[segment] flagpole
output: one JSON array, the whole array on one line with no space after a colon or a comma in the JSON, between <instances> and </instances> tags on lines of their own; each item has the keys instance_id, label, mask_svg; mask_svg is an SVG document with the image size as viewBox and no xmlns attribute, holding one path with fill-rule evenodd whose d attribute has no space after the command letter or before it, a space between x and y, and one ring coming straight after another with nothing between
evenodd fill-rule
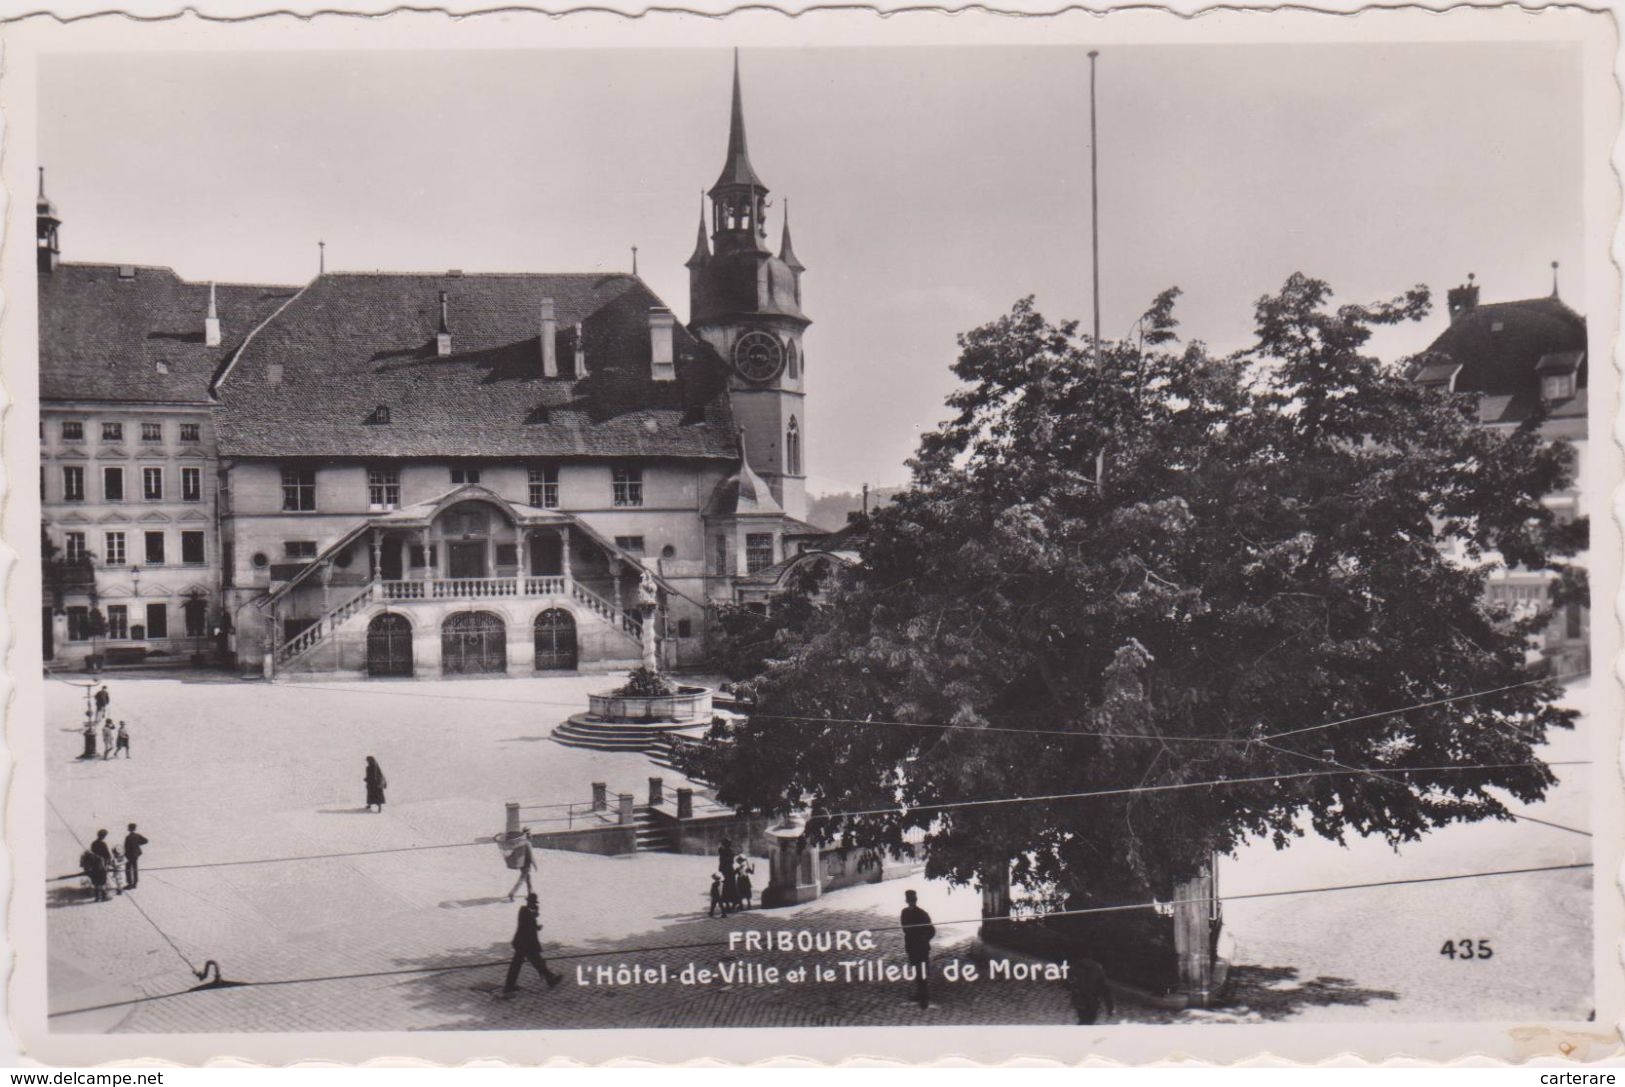
<instances>
[{"instance_id":1,"label":"flagpole","mask_svg":"<svg viewBox=\"0 0 1625 1087\"><path fill-rule=\"evenodd\" d=\"M1099 51L1091 50L1088 54L1090 61L1090 147L1091 185L1091 219L1094 355L1097 362L1099 357L1100 332L1100 291L1097 130L1096 119L1096 60Z\"/></svg>"}]
</instances>

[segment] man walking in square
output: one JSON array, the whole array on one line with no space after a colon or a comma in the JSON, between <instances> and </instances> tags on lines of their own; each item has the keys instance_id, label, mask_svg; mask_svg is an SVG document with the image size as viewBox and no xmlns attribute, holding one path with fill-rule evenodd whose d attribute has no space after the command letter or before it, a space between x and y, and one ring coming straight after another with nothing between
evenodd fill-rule
<instances>
[{"instance_id":1,"label":"man walking in square","mask_svg":"<svg viewBox=\"0 0 1625 1087\"><path fill-rule=\"evenodd\" d=\"M138 863L148 839L137 832L137 825L130 822L124 844L126 888L132 890L136 888L138 879Z\"/></svg>"},{"instance_id":2,"label":"man walking in square","mask_svg":"<svg viewBox=\"0 0 1625 1087\"><path fill-rule=\"evenodd\" d=\"M130 758L130 746L127 728L127 722L121 720L118 724L116 736L116 753L121 752L126 759Z\"/></svg>"},{"instance_id":3,"label":"man walking in square","mask_svg":"<svg viewBox=\"0 0 1625 1087\"><path fill-rule=\"evenodd\" d=\"M111 718L106 718L102 726L102 757L104 761L113 757L115 749L116 727Z\"/></svg>"},{"instance_id":4,"label":"man walking in square","mask_svg":"<svg viewBox=\"0 0 1625 1087\"><path fill-rule=\"evenodd\" d=\"M905 949L911 970L915 975L916 984L915 997L922 1009L929 1009L929 961L930 943L936 933L930 915L917 905L917 896L914 890L905 891L906 907L901 911L900 922L903 929Z\"/></svg>"},{"instance_id":5,"label":"man walking in square","mask_svg":"<svg viewBox=\"0 0 1625 1087\"><path fill-rule=\"evenodd\" d=\"M95 714L98 721L107 715L110 700L110 694L104 683L94 695Z\"/></svg>"},{"instance_id":6,"label":"man walking in square","mask_svg":"<svg viewBox=\"0 0 1625 1087\"><path fill-rule=\"evenodd\" d=\"M514 953L510 963L502 995L505 999L518 991L518 980L522 967L526 962L530 963L543 978L550 989L556 986L563 980L563 976L550 970L542 956L539 934L543 926L539 919L539 900L535 893L527 895L525 905L519 910L517 926L512 942Z\"/></svg>"}]
</instances>

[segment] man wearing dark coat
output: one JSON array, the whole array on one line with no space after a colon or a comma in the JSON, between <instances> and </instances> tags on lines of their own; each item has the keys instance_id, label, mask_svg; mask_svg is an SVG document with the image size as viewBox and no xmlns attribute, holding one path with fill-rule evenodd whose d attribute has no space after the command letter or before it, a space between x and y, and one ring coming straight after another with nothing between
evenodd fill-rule
<instances>
[{"instance_id":1,"label":"man wearing dark coat","mask_svg":"<svg viewBox=\"0 0 1625 1087\"><path fill-rule=\"evenodd\" d=\"M900 922L903 929L905 949L911 970L916 974L915 997L922 1009L930 1008L928 983L930 942L934 937L935 931L930 915L917 905L917 896L914 890L905 891L906 905L900 916Z\"/></svg>"},{"instance_id":2,"label":"man wearing dark coat","mask_svg":"<svg viewBox=\"0 0 1625 1087\"><path fill-rule=\"evenodd\" d=\"M95 712L98 719L105 717L110 703L110 694L104 684L96 693L94 697Z\"/></svg>"},{"instance_id":3,"label":"man wearing dark coat","mask_svg":"<svg viewBox=\"0 0 1625 1087\"><path fill-rule=\"evenodd\" d=\"M132 890L136 888L138 879L138 862L144 847L149 840L137 832L137 825L131 822L128 826L128 832L124 841L124 850L126 874L126 888Z\"/></svg>"},{"instance_id":4,"label":"man wearing dark coat","mask_svg":"<svg viewBox=\"0 0 1625 1087\"><path fill-rule=\"evenodd\" d=\"M539 897L533 893L527 896L525 905L519 910L516 930L512 942L514 952L508 971L503 991L505 998L518 991L518 979L523 965L528 961L543 978L550 989L556 986L563 980L563 976L550 970L542 956L539 934L543 924L539 920Z\"/></svg>"}]
</instances>

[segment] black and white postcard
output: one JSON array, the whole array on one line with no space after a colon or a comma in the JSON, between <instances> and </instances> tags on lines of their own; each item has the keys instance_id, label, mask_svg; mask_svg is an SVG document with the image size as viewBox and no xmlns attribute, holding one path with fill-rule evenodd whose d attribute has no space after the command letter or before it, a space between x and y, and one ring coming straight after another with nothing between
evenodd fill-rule
<instances>
[{"instance_id":1,"label":"black and white postcard","mask_svg":"<svg viewBox=\"0 0 1625 1087\"><path fill-rule=\"evenodd\" d=\"M1620 1053L1621 852L1617 371L1614 23L1582 10L1253 14L1191 21L1152 11L1038 18L854 11L562 16L21 20L5 28L4 448L7 476L11 1014L24 1056L44 1064L168 1061L682 1059L1195 1058L1605 1058Z\"/></svg>"}]
</instances>

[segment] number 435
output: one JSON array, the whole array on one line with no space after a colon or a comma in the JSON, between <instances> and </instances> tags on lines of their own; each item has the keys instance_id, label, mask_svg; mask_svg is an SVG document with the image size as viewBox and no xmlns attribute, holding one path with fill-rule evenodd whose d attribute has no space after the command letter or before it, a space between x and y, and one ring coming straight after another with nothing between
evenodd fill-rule
<instances>
[{"instance_id":1,"label":"number 435","mask_svg":"<svg viewBox=\"0 0 1625 1087\"><path fill-rule=\"evenodd\" d=\"M1439 951L1441 955L1451 959L1469 960L1478 959L1489 959L1494 955L1488 937L1478 939L1469 939L1447 940Z\"/></svg>"}]
</instances>

